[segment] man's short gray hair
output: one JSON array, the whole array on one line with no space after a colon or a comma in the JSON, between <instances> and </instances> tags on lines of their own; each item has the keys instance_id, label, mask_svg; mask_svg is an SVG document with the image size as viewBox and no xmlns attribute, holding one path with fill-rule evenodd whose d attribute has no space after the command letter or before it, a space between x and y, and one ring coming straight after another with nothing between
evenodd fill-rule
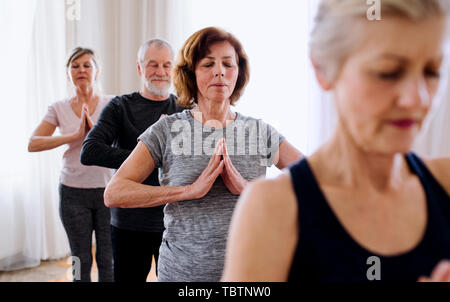
<instances>
[{"instance_id":1,"label":"man's short gray hair","mask_svg":"<svg viewBox=\"0 0 450 302\"><path fill-rule=\"evenodd\" d=\"M159 48L163 47L167 47L170 51L171 52L172 60L174 57L174 53L172 48L170 44L166 41L162 39L156 38L147 41L142 44L139 49L137 55L138 60L140 64L142 64L144 60L146 51L147 51L150 46L154 45L154 46Z\"/></svg>"}]
</instances>

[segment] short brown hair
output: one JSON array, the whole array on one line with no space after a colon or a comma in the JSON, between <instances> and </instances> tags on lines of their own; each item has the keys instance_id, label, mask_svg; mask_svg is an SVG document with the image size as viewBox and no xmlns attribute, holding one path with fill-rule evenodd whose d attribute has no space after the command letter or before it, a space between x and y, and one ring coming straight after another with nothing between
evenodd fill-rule
<instances>
[{"instance_id":1,"label":"short brown hair","mask_svg":"<svg viewBox=\"0 0 450 302\"><path fill-rule=\"evenodd\" d=\"M73 61L77 59L85 54L87 54L91 55L93 61L97 69L99 68L96 57L95 53L91 48L75 47L70 54L68 59L66 63L66 68L68 69Z\"/></svg>"},{"instance_id":2,"label":"short brown hair","mask_svg":"<svg viewBox=\"0 0 450 302\"><path fill-rule=\"evenodd\" d=\"M178 104L183 107L192 108L197 101L198 88L196 83L195 70L197 63L207 55L210 51L210 46L218 42L228 41L233 46L238 57L238 62L239 72L237 81L233 92L230 97L231 105L234 105L237 100L241 97L249 80L249 69L248 58L240 42L231 34L219 28L213 27L207 27L196 32L187 39L179 53L176 65L173 72L173 79L178 98Z\"/></svg>"}]
</instances>

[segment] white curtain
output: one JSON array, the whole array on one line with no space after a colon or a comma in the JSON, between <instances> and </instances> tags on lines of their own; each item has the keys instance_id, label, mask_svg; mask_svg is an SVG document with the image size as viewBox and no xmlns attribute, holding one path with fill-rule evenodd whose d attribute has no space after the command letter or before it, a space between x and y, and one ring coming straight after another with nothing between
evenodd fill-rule
<instances>
[{"instance_id":1,"label":"white curtain","mask_svg":"<svg viewBox=\"0 0 450 302\"><path fill-rule=\"evenodd\" d=\"M119 95L137 91L140 87L140 82L137 72L136 62L138 49L143 42L156 37L165 39L173 46L175 53L180 48L185 36L184 28L187 21L186 11L190 1L168 0L80 0L80 21L67 21L67 40L66 46L68 50L78 46L91 47L96 51L101 63L101 86L105 93Z\"/></svg>"},{"instance_id":2,"label":"white curtain","mask_svg":"<svg viewBox=\"0 0 450 302\"><path fill-rule=\"evenodd\" d=\"M450 118L449 120L450 112L450 57L444 65L442 75L442 81L434 102L434 105L428 117L423 130L418 139L414 148L417 153L421 155L435 157L446 156L450 156Z\"/></svg>"},{"instance_id":3,"label":"white curtain","mask_svg":"<svg viewBox=\"0 0 450 302\"><path fill-rule=\"evenodd\" d=\"M10 270L39 265L41 259L53 259L67 256L69 252L67 240L58 215L58 203L57 188L61 155L58 150L37 154L28 154L27 149L28 139L46 111L49 103L63 97L65 85L64 65L65 47L58 42L64 41L64 18L64 2L27 0L2 0L0 4L1 40L5 41L0 59L2 68L1 78L3 97L3 116L0 120L1 126L3 146L0 150L2 165L0 172L0 256L0 270Z\"/></svg>"}]
</instances>

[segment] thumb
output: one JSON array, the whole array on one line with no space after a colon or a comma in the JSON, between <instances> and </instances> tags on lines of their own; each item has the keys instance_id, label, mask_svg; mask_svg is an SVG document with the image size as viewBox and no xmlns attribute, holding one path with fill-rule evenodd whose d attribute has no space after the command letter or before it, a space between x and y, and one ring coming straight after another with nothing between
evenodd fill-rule
<instances>
[{"instance_id":1,"label":"thumb","mask_svg":"<svg viewBox=\"0 0 450 302\"><path fill-rule=\"evenodd\" d=\"M222 160L221 160L217 169L221 175L224 173L225 173L224 165L224 161Z\"/></svg>"}]
</instances>

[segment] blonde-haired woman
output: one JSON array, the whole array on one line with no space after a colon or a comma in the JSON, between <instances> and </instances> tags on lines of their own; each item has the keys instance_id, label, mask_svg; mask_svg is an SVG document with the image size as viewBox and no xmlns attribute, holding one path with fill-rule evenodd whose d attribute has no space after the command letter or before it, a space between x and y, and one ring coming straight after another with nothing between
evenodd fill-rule
<instances>
[{"instance_id":1,"label":"blonde-haired woman","mask_svg":"<svg viewBox=\"0 0 450 302\"><path fill-rule=\"evenodd\" d=\"M227 249L223 281L414 281L419 280L450 281L450 251L450 158L421 159L410 150L431 106L438 86L449 35L449 3L445 0L382 0L381 5L382 21L369 21L366 14L368 7L365 0L323 0L320 5L311 41L311 57L318 81L322 88L333 93L339 119L334 135L312 155L291 166L288 172L273 180L262 180L248 186L242 195L233 218Z\"/></svg>"},{"instance_id":2,"label":"blonde-haired woman","mask_svg":"<svg viewBox=\"0 0 450 302\"><path fill-rule=\"evenodd\" d=\"M96 246L96 260L98 268L98 281L113 281L111 240L110 233L110 211L104 206L103 195L104 189L112 175L111 170L105 168L84 166L80 162L80 155L82 143L87 133L94 125L103 107L111 100L111 96L99 94L96 88L96 84L99 73L99 67L93 50L79 47L73 50L66 64L68 78L73 85L74 95L49 106L47 113L30 138L28 148L29 152L38 152L52 149L64 145L66 149L63 156L63 166L60 176L59 192L60 196L60 216L68 237L72 256L77 257L80 261L73 260L74 281L87 282L91 280L92 254L92 234L95 230ZM57 136L53 135L58 126L62 135ZM80 266L74 266L79 262Z\"/></svg>"}]
</instances>

